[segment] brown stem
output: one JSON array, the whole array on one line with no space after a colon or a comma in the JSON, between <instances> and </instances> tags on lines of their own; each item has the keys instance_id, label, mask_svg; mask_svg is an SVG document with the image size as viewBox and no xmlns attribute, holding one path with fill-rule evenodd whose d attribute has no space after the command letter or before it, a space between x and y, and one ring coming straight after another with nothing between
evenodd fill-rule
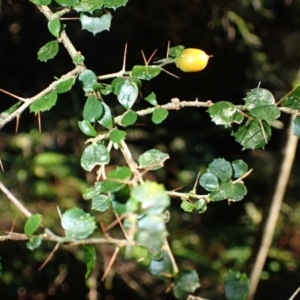
<instances>
[{"instance_id":1,"label":"brown stem","mask_svg":"<svg viewBox=\"0 0 300 300\"><path fill-rule=\"evenodd\" d=\"M248 300L252 300L254 296L259 282L260 276L264 266L268 253L271 244L283 199L288 181L293 163L297 146L298 141L297 137L293 135L292 130L292 122L293 118L292 116L290 126L288 130L288 136L283 159L277 183L272 200L270 209L268 217L266 221L263 233L261 244L255 259L254 265L251 272L250 277L250 289L248 297Z\"/></svg>"}]
</instances>

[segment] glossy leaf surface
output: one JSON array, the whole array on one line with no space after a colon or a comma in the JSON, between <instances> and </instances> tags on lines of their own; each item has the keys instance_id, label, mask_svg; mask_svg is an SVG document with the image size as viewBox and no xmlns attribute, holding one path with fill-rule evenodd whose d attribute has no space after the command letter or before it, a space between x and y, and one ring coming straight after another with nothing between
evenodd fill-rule
<instances>
[{"instance_id":1,"label":"glossy leaf surface","mask_svg":"<svg viewBox=\"0 0 300 300\"><path fill-rule=\"evenodd\" d=\"M89 121L83 120L84 121L80 121L79 120L78 125L80 129L85 135L95 137L97 133L96 131Z\"/></svg>"},{"instance_id":2,"label":"glossy leaf surface","mask_svg":"<svg viewBox=\"0 0 300 300\"><path fill-rule=\"evenodd\" d=\"M220 158L216 159L214 159L212 163L210 163L207 169L207 172L213 174L222 181L227 181L232 178L233 171L230 163L224 159Z\"/></svg>"},{"instance_id":3,"label":"glossy leaf surface","mask_svg":"<svg viewBox=\"0 0 300 300\"><path fill-rule=\"evenodd\" d=\"M56 41L51 41L47 43L44 46L39 49L38 54L38 59L43 62L45 62L50 59L54 58L58 52L59 48L58 42Z\"/></svg>"},{"instance_id":4,"label":"glossy leaf surface","mask_svg":"<svg viewBox=\"0 0 300 300\"><path fill-rule=\"evenodd\" d=\"M89 16L82 13L80 15L80 20L82 27L82 29L84 29L92 33L95 35L105 30L109 30L111 25L112 16L109 14L105 14L100 17Z\"/></svg>"},{"instance_id":5,"label":"glossy leaf surface","mask_svg":"<svg viewBox=\"0 0 300 300\"><path fill-rule=\"evenodd\" d=\"M34 236L30 237L30 238L26 244L27 249L31 250L32 251L38 248L42 243L42 238L39 236Z\"/></svg>"},{"instance_id":6,"label":"glossy leaf surface","mask_svg":"<svg viewBox=\"0 0 300 300\"><path fill-rule=\"evenodd\" d=\"M102 125L104 127L108 129L112 129L114 120L113 119L110 108L109 107L106 103L103 102L102 105L103 109L103 113L101 117L98 121L98 123Z\"/></svg>"},{"instance_id":7,"label":"glossy leaf surface","mask_svg":"<svg viewBox=\"0 0 300 300\"><path fill-rule=\"evenodd\" d=\"M158 105L155 93L153 92L152 92L145 98L146 102L147 100L151 105L156 106Z\"/></svg>"},{"instance_id":8,"label":"glossy leaf surface","mask_svg":"<svg viewBox=\"0 0 300 300\"><path fill-rule=\"evenodd\" d=\"M132 110L129 110L125 112L122 117L120 121L120 125L124 126L125 127L132 125L135 123L138 117L137 113L136 112Z\"/></svg>"},{"instance_id":9,"label":"glossy leaf surface","mask_svg":"<svg viewBox=\"0 0 300 300\"><path fill-rule=\"evenodd\" d=\"M147 169L154 170L159 169L163 167L164 163L168 158L169 160L169 155L166 153L164 153L159 150L155 149L152 149L147 151L140 156L138 160L139 164L139 167L143 169Z\"/></svg>"},{"instance_id":10,"label":"glossy leaf surface","mask_svg":"<svg viewBox=\"0 0 300 300\"><path fill-rule=\"evenodd\" d=\"M42 219L40 214L33 214L35 215L31 215L26 221L24 228L24 232L26 235L26 236L30 237L40 226Z\"/></svg>"},{"instance_id":11,"label":"glossy leaf surface","mask_svg":"<svg viewBox=\"0 0 300 300\"><path fill-rule=\"evenodd\" d=\"M64 93L70 90L74 84L75 82L75 78L76 80L75 76L72 76L70 77L66 79L65 79L57 84L55 89L58 94L60 93Z\"/></svg>"},{"instance_id":12,"label":"glossy leaf surface","mask_svg":"<svg viewBox=\"0 0 300 300\"><path fill-rule=\"evenodd\" d=\"M91 122L94 122L98 120L102 116L103 112L103 107L101 102L94 96L90 96L88 97L83 110L83 116L84 120Z\"/></svg>"},{"instance_id":13,"label":"glossy leaf surface","mask_svg":"<svg viewBox=\"0 0 300 300\"><path fill-rule=\"evenodd\" d=\"M110 156L105 146L101 144L91 144L85 148L81 157L81 165L86 171L90 171L97 165L104 164L108 164L110 160Z\"/></svg>"},{"instance_id":14,"label":"glossy leaf surface","mask_svg":"<svg viewBox=\"0 0 300 300\"><path fill-rule=\"evenodd\" d=\"M91 92L93 91L93 87L97 82L97 77L95 73L93 71L89 70L85 70L79 75L78 79L81 83L82 87L85 92Z\"/></svg>"},{"instance_id":15,"label":"glossy leaf surface","mask_svg":"<svg viewBox=\"0 0 300 300\"><path fill-rule=\"evenodd\" d=\"M65 231L66 236L75 239L82 239L86 238L91 234L92 234L96 227L94 217L91 217L90 214L86 213L81 209L77 207L74 207L64 212L61 218L61 222L62 226Z\"/></svg>"},{"instance_id":16,"label":"glossy leaf surface","mask_svg":"<svg viewBox=\"0 0 300 300\"><path fill-rule=\"evenodd\" d=\"M116 169L112 171L107 174L107 178L102 182L102 186L101 188L103 192L115 192L123 188L130 178L131 176L131 172L129 168L127 167L117 167Z\"/></svg>"},{"instance_id":17,"label":"glossy leaf surface","mask_svg":"<svg viewBox=\"0 0 300 300\"><path fill-rule=\"evenodd\" d=\"M238 272L230 271L229 271L226 276L224 281L224 285L226 298L228 300L246 300L250 289L250 282L246 275L247 274L242 274Z\"/></svg>"},{"instance_id":18,"label":"glossy leaf surface","mask_svg":"<svg viewBox=\"0 0 300 300\"><path fill-rule=\"evenodd\" d=\"M253 119L255 120L248 120L245 125L241 126L240 126L238 130L232 133L238 143L240 143L243 147L243 149L253 149L262 148L264 147L271 136L271 129L269 124L265 121L260 121L257 119Z\"/></svg>"},{"instance_id":19,"label":"glossy leaf surface","mask_svg":"<svg viewBox=\"0 0 300 300\"><path fill-rule=\"evenodd\" d=\"M109 137L111 141L115 143L119 143L125 138L126 134L126 132L121 130L116 129L112 131L111 130Z\"/></svg>"},{"instance_id":20,"label":"glossy leaf surface","mask_svg":"<svg viewBox=\"0 0 300 300\"><path fill-rule=\"evenodd\" d=\"M152 118L151 118L153 123L158 124L165 120L167 117L169 113L167 109L160 107L156 107L153 112L152 114Z\"/></svg>"},{"instance_id":21,"label":"glossy leaf surface","mask_svg":"<svg viewBox=\"0 0 300 300\"><path fill-rule=\"evenodd\" d=\"M57 18L50 20L48 23L48 28L52 35L57 38L60 36L61 26L61 24L59 18Z\"/></svg>"},{"instance_id":22,"label":"glossy leaf surface","mask_svg":"<svg viewBox=\"0 0 300 300\"><path fill-rule=\"evenodd\" d=\"M36 113L50 110L56 103L57 99L57 95L56 91L52 91L48 93L35 101L30 105L30 112L32 112Z\"/></svg>"},{"instance_id":23,"label":"glossy leaf surface","mask_svg":"<svg viewBox=\"0 0 300 300\"><path fill-rule=\"evenodd\" d=\"M83 259L86 265L87 270L86 271L85 275L85 279L89 278L95 266L96 262L96 250L94 246L90 245L85 245L84 248L84 255Z\"/></svg>"},{"instance_id":24,"label":"glossy leaf surface","mask_svg":"<svg viewBox=\"0 0 300 300\"><path fill-rule=\"evenodd\" d=\"M187 299L189 295L194 293L196 289L200 287L199 278L197 273L193 270L183 270L178 273L175 279L174 288L173 287L174 296L178 299L183 300Z\"/></svg>"},{"instance_id":25,"label":"glossy leaf surface","mask_svg":"<svg viewBox=\"0 0 300 300\"><path fill-rule=\"evenodd\" d=\"M139 79L144 80L150 80L155 77L159 75L161 71L161 68L157 66L146 66L136 65L132 70L132 76Z\"/></svg>"},{"instance_id":26,"label":"glossy leaf surface","mask_svg":"<svg viewBox=\"0 0 300 300\"><path fill-rule=\"evenodd\" d=\"M243 116L232 103L224 101L221 101L216 103L209 107L208 112L213 122L217 125L223 125L226 127L230 127L233 122L236 123L240 124L243 120Z\"/></svg>"},{"instance_id":27,"label":"glossy leaf surface","mask_svg":"<svg viewBox=\"0 0 300 300\"><path fill-rule=\"evenodd\" d=\"M81 0L81 1L74 4L73 8L78 12L86 12L93 13L95 10L100 9L102 8L105 2L104 0Z\"/></svg>"}]
</instances>

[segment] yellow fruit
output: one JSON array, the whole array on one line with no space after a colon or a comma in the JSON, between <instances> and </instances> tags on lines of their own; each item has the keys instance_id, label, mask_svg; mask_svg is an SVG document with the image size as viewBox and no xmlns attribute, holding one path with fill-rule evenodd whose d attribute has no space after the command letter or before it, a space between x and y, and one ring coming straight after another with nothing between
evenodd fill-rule
<instances>
[{"instance_id":1,"label":"yellow fruit","mask_svg":"<svg viewBox=\"0 0 300 300\"><path fill-rule=\"evenodd\" d=\"M203 70L206 66L210 57L210 56L206 54L203 50L191 48L186 48L188 49L184 49L182 53L175 59L176 66L181 70L185 72L197 72Z\"/></svg>"}]
</instances>

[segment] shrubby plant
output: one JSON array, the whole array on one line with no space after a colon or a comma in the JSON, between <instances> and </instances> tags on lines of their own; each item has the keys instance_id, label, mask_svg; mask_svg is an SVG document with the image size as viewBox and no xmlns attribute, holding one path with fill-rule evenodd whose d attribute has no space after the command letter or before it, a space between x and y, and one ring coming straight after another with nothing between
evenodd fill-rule
<instances>
[{"instance_id":1,"label":"shrubby plant","mask_svg":"<svg viewBox=\"0 0 300 300\"><path fill-rule=\"evenodd\" d=\"M171 111L188 107L205 108L211 119L216 125L230 128L232 136L245 149L264 148L272 136L272 125L280 116L281 112L293 114L292 131L295 136L300 137L300 119L296 112L300 107L300 88L296 87L280 100L276 102L271 92L259 86L249 91L240 105L235 105L228 101L213 102L185 101L174 98L164 105L159 104L154 91L144 98L139 95L144 81L149 81L164 71L172 75L165 66L174 62L183 71L193 72L203 69L209 61L209 56L200 49L187 49L182 45L168 47L166 57L159 60L144 59L145 65L136 65L130 70L126 70L127 44L125 48L123 64L119 72L101 75L86 66L84 54L74 47L65 30L67 26L63 19L64 15L72 11L76 11L83 30L89 31L92 36L110 28L114 10L127 4L127 0L30 0L48 20L48 28L53 38L40 48L37 54L38 60L45 62L55 57L59 51L67 51L74 66L72 70L54 81L45 89L31 98L23 98L10 94L19 101L9 109L1 113L0 128L20 116L27 108L39 117L42 112L53 109L61 94L69 92L75 85L80 85L86 101L78 126L86 137L85 146L80 162L82 168L87 172L96 172L96 181L83 193L83 198L89 202L91 211L101 214L108 212L114 216L124 238L110 236L108 228L99 228L93 215L76 206L63 212L59 211L64 235L60 236L43 226L43 220L48 216L43 216L37 211L32 214L1 182L0 188L7 196L28 219L24 225L24 234L10 232L0 240L26 240L27 248L33 251L46 241L54 242L56 251L63 244L82 245L83 259L86 265L86 280L93 271L99 250L97 244L112 244L115 250L110 263L104 271L102 279L107 276L117 256L138 260L145 259L145 253L148 260L147 268L153 276L166 280L177 299L201 299L195 295L200 287L201 279L195 270L179 269L168 242L168 220L173 217L168 210L173 197L181 198L181 209L188 213L205 213L211 202L225 201L232 202L242 201L248 191L243 180L253 171L243 160L228 161L223 158L215 158L207 167L206 172L199 175L192 190L185 192L166 190L162 184L144 179L146 174L163 168L165 161L173 158L158 149L148 149L135 161L126 142L127 129L136 123L139 118L150 118L157 126L166 119ZM229 270L224 280L225 294L228 300L245 300L249 294L250 282L246 275ZM109 94L114 95L123 107L123 112L119 115L114 116L110 104L106 99ZM126 163L106 171L111 162L111 153L113 149L119 152ZM138 101L147 101L148 109L136 110L134 104ZM50 258L44 263L51 263Z\"/></svg>"}]
</instances>

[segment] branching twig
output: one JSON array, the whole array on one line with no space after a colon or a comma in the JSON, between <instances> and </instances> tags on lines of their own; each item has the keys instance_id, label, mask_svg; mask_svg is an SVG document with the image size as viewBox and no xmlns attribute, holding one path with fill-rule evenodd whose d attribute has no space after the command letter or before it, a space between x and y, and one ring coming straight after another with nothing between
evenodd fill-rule
<instances>
[{"instance_id":1,"label":"branching twig","mask_svg":"<svg viewBox=\"0 0 300 300\"><path fill-rule=\"evenodd\" d=\"M69 54L72 59L77 55L80 53L75 49L75 48L64 30L61 33L59 41L60 40L61 40L67 50ZM37 4L37 8L41 11L41 13L45 15L45 16L49 21L56 17L56 13L55 15L47 6L38 6ZM67 11L62 11L62 13L65 13L69 11Z\"/></svg>"},{"instance_id":2,"label":"branching twig","mask_svg":"<svg viewBox=\"0 0 300 300\"><path fill-rule=\"evenodd\" d=\"M55 89L56 85L63 81L67 78L78 74L83 71L83 67L78 65L76 68L64 75L59 79L53 82L45 89L33 97L29 98L27 98L25 102L16 110L12 113L0 121L0 129L6 124L11 121L18 116L20 116L24 110L32 104L32 103L48 93Z\"/></svg>"},{"instance_id":3,"label":"branching twig","mask_svg":"<svg viewBox=\"0 0 300 300\"><path fill-rule=\"evenodd\" d=\"M252 271L250 275L250 290L248 300L252 300L256 291L261 273L263 269L269 249L271 245L277 221L288 181L293 163L297 146L298 141L297 137L293 135L291 125L288 131L288 136L286 146L277 184L275 189L268 216L265 225L262 239L258 253L257 253ZM291 119L291 123L292 125L293 116Z\"/></svg>"},{"instance_id":4,"label":"branching twig","mask_svg":"<svg viewBox=\"0 0 300 300\"><path fill-rule=\"evenodd\" d=\"M293 300L298 293L299 293L300 289L300 287L298 287L298 288L289 299L289 300Z\"/></svg>"},{"instance_id":5,"label":"branching twig","mask_svg":"<svg viewBox=\"0 0 300 300\"><path fill-rule=\"evenodd\" d=\"M59 243L57 243L51 252L43 263L38 270L41 271L47 264L52 258L57 250L59 249Z\"/></svg>"},{"instance_id":6,"label":"branching twig","mask_svg":"<svg viewBox=\"0 0 300 300\"><path fill-rule=\"evenodd\" d=\"M196 199L204 199L208 202L210 201L208 197L208 195L200 195L188 193L184 193L178 192L171 190L173 191L168 191L166 192L170 195L169 196L173 197L177 197L183 199L185 199L189 197Z\"/></svg>"},{"instance_id":7,"label":"branching twig","mask_svg":"<svg viewBox=\"0 0 300 300\"><path fill-rule=\"evenodd\" d=\"M17 199L17 198L8 190L4 184L0 181L0 189L14 205L28 218L33 214Z\"/></svg>"},{"instance_id":8,"label":"branching twig","mask_svg":"<svg viewBox=\"0 0 300 300\"><path fill-rule=\"evenodd\" d=\"M116 259L117 255L119 252L120 248L118 247L116 247L114 252L105 271L101 279L101 281L104 281L110 270L111 270L112 266Z\"/></svg>"},{"instance_id":9,"label":"branching twig","mask_svg":"<svg viewBox=\"0 0 300 300\"><path fill-rule=\"evenodd\" d=\"M172 252L168 241L166 237L164 243L164 246L163 246L168 254L173 267L173 274L177 274L179 270L173 254Z\"/></svg>"},{"instance_id":10,"label":"branching twig","mask_svg":"<svg viewBox=\"0 0 300 300\"><path fill-rule=\"evenodd\" d=\"M138 183L136 181L138 181L143 182L143 180L139 175L138 167L137 163L133 160L131 152L128 147L125 141L123 139L120 143L120 149L125 159L127 164L134 175L134 178L136 178L136 180L133 180L133 185L137 184Z\"/></svg>"}]
</instances>

